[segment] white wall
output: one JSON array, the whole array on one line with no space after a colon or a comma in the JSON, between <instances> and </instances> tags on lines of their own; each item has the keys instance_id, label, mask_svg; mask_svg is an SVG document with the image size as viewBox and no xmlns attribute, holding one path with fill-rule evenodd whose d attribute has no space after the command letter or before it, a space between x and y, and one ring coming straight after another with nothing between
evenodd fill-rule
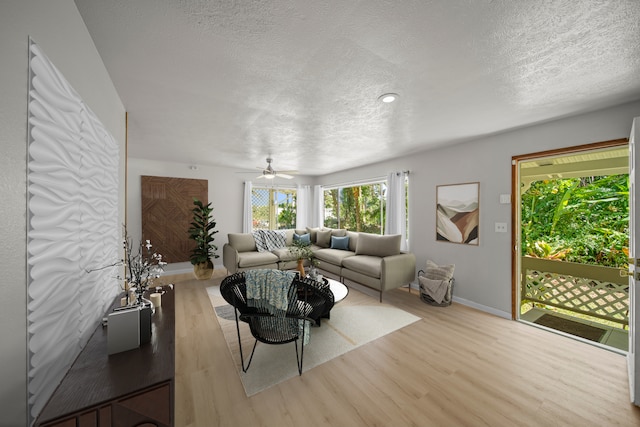
<instances>
[{"instance_id":1,"label":"white wall","mask_svg":"<svg viewBox=\"0 0 640 427\"><path fill-rule=\"evenodd\" d=\"M633 117L640 116L640 101L600 111L528 127L513 131L482 138L463 144L427 151L377 164L325 176L319 178L319 183L337 183L383 175L394 170L410 170L410 228L409 232L410 250L416 254L418 269L424 268L427 258L439 263L456 263L454 296L459 301L505 317L511 317L511 205L499 204L499 194L511 194L511 158L516 155L622 138L628 138ZM435 241L435 191L437 185L461 183L465 182L480 182L480 215L479 246L462 245ZM494 233L494 222L507 222L509 233ZM464 117L459 122L464 126Z\"/></svg>"},{"instance_id":2,"label":"white wall","mask_svg":"<svg viewBox=\"0 0 640 427\"><path fill-rule=\"evenodd\" d=\"M27 104L28 76L28 41L29 35L38 44L121 145L121 165L124 165L125 111L76 7L72 0L39 1L35 0L7 0L0 7L0 49L2 66L0 72L0 139L3 153L0 157L0 215L3 219L3 225L0 229L0 266L3 276L0 286L0 341L2 345L0 364L0 426L18 426L27 424L26 289L26 230Z\"/></svg>"},{"instance_id":3,"label":"white wall","mask_svg":"<svg viewBox=\"0 0 640 427\"><path fill-rule=\"evenodd\" d=\"M237 173L238 169L216 167L200 166L195 170L190 169L191 165L175 163L129 158L128 162L127 227L129 233L135 241L141 237L141 176L157 176L208 180L208 200L212 203L213 211L212 216L216 221L216 228L218 232L215 236L214 244L218 247L217 253L220 257L214 261L216 268L222 267L222 250L224 243L228 242L227 233L242 232L242 219L244 184L245 180L252 180L254 186L260 185L262 181L256 181L254 177L260 174L258 169L255 175L243 173ZM188 262L167 265L165 272L172 273L192 270L192 265ZM291 180L279 179L279 184L290 185L294 187L299 183L304 184L309 183L309 178L298 176ZM155 248L162 254L162 248Z\"/></svg>"},{"instance_id":4,"label":"white wall","mask_svg":"<svg viewBox=\"0 0 640 427\"><path fill-rule=\"evenodd\" d=\"M332 185L369 178L385 176L391 171L410 170L410 249L417 255L417 269L424 268L427 258L439 263L456 263L454 297L459 301L504 317L511 317L511 205L499 204L499 195L511 193L511 158L516 155L628 137L633 117L640 116L640 101L591 113L541 124L482 138L462 144L426 151L376 164L315 178L313 183L303 176L305 183ZM247 177L231 168L200 167L196 172L189 170L188 165L129 159L128 223L140 229L140 175L151 175L209 179L209 199L213 203L218 232L216 239L220 257L229 232L241 232L242 226L243 182ZM437 185L459 183L480 181L480 245L474 246L435 241L435 191ZM509 233L494 233L494 222L507 222ZM222 264L222 257L215 263Z\"/></svg>"}]
</instances>

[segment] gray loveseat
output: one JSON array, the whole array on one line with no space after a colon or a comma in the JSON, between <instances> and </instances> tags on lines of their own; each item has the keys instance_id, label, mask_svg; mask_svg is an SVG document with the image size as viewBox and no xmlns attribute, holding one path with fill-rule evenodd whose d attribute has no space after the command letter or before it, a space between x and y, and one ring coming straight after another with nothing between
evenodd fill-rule
<instances>
[{"instance_id":1,"label":"gray loveseat","mask_svg":"<svg viewBox=\"0 0 640 427\"><path fill-rule=\"evenodd\" d=\"M383 292L409 284L415 279L416 261L414 254L400 251L400 235L379 235L334 229L314 229L309 228L302 230L283 230L285 240L284 247L268 250L259 251L252 233L228 233L228 241L223 248L223 263L230 274L240 271L265 268L287 270L296 268L297 262L289 247L293 244L294 236L309 239L314 256L319 260L318 269L337 277L342 281L351 281L379 291L381 301Z\"/></svg>"}]
</instances>

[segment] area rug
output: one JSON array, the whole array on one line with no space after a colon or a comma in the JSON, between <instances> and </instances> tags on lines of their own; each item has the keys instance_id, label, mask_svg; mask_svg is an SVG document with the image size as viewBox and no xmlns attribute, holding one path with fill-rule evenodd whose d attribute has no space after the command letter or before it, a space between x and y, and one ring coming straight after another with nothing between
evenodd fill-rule
<instances>
[{"instance_id":1,"label":"area rug","mask_svg":"<svg viewBox=\"0 0 640 427\"><path fill-rule=\"evenodd\" d=\"M545 314L533 322L534 323L579 337L592 341L599 342L607 331L604 329L589 325L561 317L549 314Z\"/></svg>"},{"instance_id":2,"label":"area rug","mask_svg":"<svg viewBox=\"0 0 640 427\"><path fill-rule=\"evenodd\" d=\"M373 297L371 305L349 305L348 299L335 305L331 312L330 319L323 319L320 327L310 327L310 343L304 347L303 373L317 366L374 340L420 320L420 318L402 310L386 304L377 303ZM207 287L208 294L247 395L251 396L288 379L298 375L294 344L272 345L258 343L251 366L246 373L242 372L239 353L235 317L232 309L220 295L218 286ZM249 357L254 341L247 325L241 322L241 334L245 359Z\"/></svg>"}]
</instances>

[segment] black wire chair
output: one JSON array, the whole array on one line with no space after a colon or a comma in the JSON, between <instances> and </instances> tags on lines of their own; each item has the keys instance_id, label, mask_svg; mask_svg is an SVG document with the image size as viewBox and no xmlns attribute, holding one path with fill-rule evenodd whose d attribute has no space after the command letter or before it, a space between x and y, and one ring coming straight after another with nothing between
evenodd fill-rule
<instances>
[{"instance_id":1,"label":"black wire chair","mask_svg":"<svg viewBox=\"0 0 640 427\"><path fill-rule=\"evenodd\" d=\"M238 338L242 369L246 373L251 364L258 341L267 344L278 344L295 343L296 357L299 376L302 372L305 340L308 328L304 327L305 321L312 325L316 322L310 317L315 308L308 302L308 296L314 292L313 282L303 279L295 278L291 285L289 303L287 310L282 316L274 315L261 308L252 307L247 304L245 275L243 271L226 277L220 285L220 292L224 299L235 308L236 327ZM240 332L240 321L247 323L255 340L252 350L246 365L244 357ZM323 311L324 307L317 306L317 310Z\"/></svg>"}]
</instances>

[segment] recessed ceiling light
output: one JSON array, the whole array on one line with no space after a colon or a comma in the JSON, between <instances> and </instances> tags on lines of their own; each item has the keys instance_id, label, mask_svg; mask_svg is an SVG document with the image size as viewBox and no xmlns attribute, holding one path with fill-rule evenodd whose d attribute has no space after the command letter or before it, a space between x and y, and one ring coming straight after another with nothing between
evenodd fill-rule
<instances>
[{"instance_id":1,"label":"recessed ceiling light","mask_svg":"<svg viewBox=\"0 0 640 427\"><path fill-rule=\"evenodd\" d=\"M387 93L382 95L377 99L380 101L384 103L391 103L395 101L396 101L399 96L398 94L394 93Z\"/></svg>"}]
</instances>

